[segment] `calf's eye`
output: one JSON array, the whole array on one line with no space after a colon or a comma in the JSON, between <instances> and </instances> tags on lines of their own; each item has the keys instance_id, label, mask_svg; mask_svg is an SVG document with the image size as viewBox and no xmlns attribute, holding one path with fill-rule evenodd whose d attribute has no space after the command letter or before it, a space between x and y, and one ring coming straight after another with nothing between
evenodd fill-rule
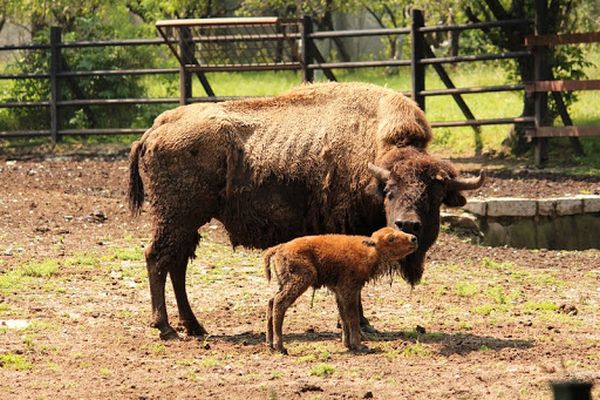
<instances>
[{"instance_id":1,"label":"calf's eye","mask_svg":"<svg viewBox=\"0 0 600 400\"><path fill-rule=\"evenodd\" d=\"M387 240L391 243L395 241L395 239L396 239L394 235L390 235Z\"/></svg>"}]
</instances>

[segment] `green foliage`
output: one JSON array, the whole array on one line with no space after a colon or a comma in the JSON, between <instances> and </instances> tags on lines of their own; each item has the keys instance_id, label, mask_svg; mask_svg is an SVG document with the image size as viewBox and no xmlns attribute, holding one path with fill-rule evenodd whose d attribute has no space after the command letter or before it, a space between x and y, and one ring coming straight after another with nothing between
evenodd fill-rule
<instances>
[{"instance_id":1,"label":"green foliage","mask_svg":"<svg viewBox=\"0 0 600 400\"><path fill-rule=\"evenodd\" d=\"M335 374L336 368L330 364L326 363L319 363L321 364L314 365L310 370L310 376L327 377L333 375L334 372Z\"/></svg>"},{"instance_id":2,"label":"green foliage","mask_svg":"<svg viewBox=\"0 0 600 400\"><path fill-rule=\"evenodd\" d=\"M21 371L26 370L30 370L33 368L33 364L28 361L24 356L12 353L6 353L4 354L0 354L0 368L4 368L16 370Z\"/></svg>"},{"instance_id":3,"label":"green foliage","mask_svg":"<svg viewBox=\"0 0 600 400\"><path fill-rule=\"evenodd\" d=\"M114 5L109 2L93 6L93 13L74 15L62 24L63 32L63 42L116 39L114 37L131 38L145 36L149 33L144 26L131 24L129 13L123 5ZM62 49L62 56L65 63L61 68L73 70L99 70L148 68L152 66L157 58L156 48L140 47L107 46L75 49ZM95 76L91 77L71 77L60 79L61 100L79 99L86 98L91 99L145 97L146 90L140 78L135 76ZM149 125L151 115L139 112L140 106L88 106L84 107L62 107L63 128L98 128ZM3 91L2 101L37 101L50 99L50 90L49 81L45 79L26 79L17 81ZM6 66L6 71L24 73L49 73L49 51L31 51L21 53ZM7 115L19 129L46 129L49 125L49 108L14 108ZM48 24L60 22L49 18L45 26L40 26L33 33L33 41L37 43L49 43L49 31ZM87 10L86 6L74 10ZM60 11L60 5L54 5Z\"/></svg>"}]
</instances>

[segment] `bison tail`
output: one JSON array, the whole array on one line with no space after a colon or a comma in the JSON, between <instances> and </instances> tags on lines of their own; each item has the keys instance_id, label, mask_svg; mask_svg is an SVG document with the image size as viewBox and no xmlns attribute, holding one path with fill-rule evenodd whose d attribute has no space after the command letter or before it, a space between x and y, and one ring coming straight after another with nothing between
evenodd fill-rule
<instances>
[{"instance_id":1,"label":"bison tail","mask_svg":"<svg viewBox=\"0 0 600 400\"><path fill-rule=\"evenodd\" d=\"M275 246L270 248L265 251L263 259L264 259L264 269L265 275L268 281L270 282L271 278L271 273L270 262L273 255L274 255L277 250L279 246Z\"/></svg>"},{"instance_id":2,"label":"bison tail","mask_svg":"<svg viewBox=\"0 0 600 400\"><path fill-rule=\"evenodd\" d=\"M132 215L136 216L140 214L142 205L144 201L144 192L143 183L139 173L139 157L143 147L143 141L141 140L133 143L131 149L129 159L129 177L128 200L130 210Z\"/></svg>"}]
</instances>

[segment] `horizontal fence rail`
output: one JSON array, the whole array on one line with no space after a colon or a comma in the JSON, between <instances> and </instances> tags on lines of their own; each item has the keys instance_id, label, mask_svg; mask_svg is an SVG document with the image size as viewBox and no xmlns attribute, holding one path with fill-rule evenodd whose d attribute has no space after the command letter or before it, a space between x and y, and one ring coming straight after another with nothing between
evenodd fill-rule
<instances>
[{"instance_id":1,"label":"horizontal fence rail","mask_svg":"<svg viewBox=\"0 0 600 400\"><path fill-rule=\"evenodd\" d=\"M414 99L424 110L426 96L452 96L465 115L465 121L438 121L431 124L433 128L470 126L477 130L480 126L506 124L534 124L535 117L476 119L460 95L508 91L523 91L528 88L527 84L519 84L456 88L441 65L445 64L512 59L523 57L531 57L532 53L528 50L495 54L466 55L439 57L433 54L426 42L426 34L442 32L456 32L474 29L489 29L532 24L528 19L516 19L468 24L427 26L414 24L410 27L312 32L313 24L311 18L297 19L284 19L272 17L253 18L224 18L157 21L156 26L162 38L62 42L58 33L57 39L47 44L33 44L0 46L0 51L49 51L59 57L71 50L112 46L130 47L135 46L162 46L172 51L181 66L174 68L161 68L61 70L59 65L49 72L29 73L0 73L0 79L7 80L36 79L49 79L54 89L50 99L24 102L13 101L0 103L0 108L18 108L49 107L51 112L51 129L23 130L0 132L0 138L13 137L33 137L50 136L55 140L60 140L61 136L129 134L143 133L145 128L95 128L67 129L62 127L60 108L70 107L184 104L199 102L217 102L237 99L245 97L216 96L204 74L208 72L237 71L275 71L280 70L301 71L305 80L314 80L314 71L321 70L329 80L336 80L332 70L381 67L411 67L414 82L419 86L404 94ZM180 81L180 97L96 99L92 98L62 99L58 86L59 81L77 82L79 78L122 76L177 75ZM422 41L421 45L414 49L411 59L335 61L326 59L319 51L317 42L347 38L378 37L410 34L412 40ZM206 51L238 43L271 43L272 49L281 50L282 46L289 51L289 60L274 62L200 63L193 51ZM447 88L425 90L425 66L432 66L440 76ZM196 75L207 93L206 97L193 96L191 90L191 75ZM260 29L265 26L274 26L273 30L253 33L252 29ZM201 29L219 29L206 36ZM233 27L230 32L222 28ZM423 14L416 10L416 17Z\"/></svg>"}]
</instances>

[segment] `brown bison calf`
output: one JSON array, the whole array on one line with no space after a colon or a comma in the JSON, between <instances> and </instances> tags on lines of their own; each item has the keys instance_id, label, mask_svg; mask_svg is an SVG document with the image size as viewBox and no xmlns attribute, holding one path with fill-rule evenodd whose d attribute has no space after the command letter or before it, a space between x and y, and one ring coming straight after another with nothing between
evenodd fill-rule
<instances>
[{"instance_id":1,"label":"brown bison calf","mask_svg":"<svg viewBox=\"0 0 600 400\"><path fill-rule=\"evenodd\" d=\"M272 348L287 354L282 341L282 326L285 313L295 300L311 286L316 289L325 286L335 294L342 325L342 339L344 346L352 350L359 350L363 348L360 343L360 314L359 309L361 288L369 281L393 271L398 261L417 249L417 240L415 236L391 228L385 227L373 233L371 237L362 236L334 235L306 236L269 248L264 255L266 279L271 280L270 261L274 258L274 269L279 285L279 290L269 301L267 309L267 343Z\"/></svg>"}]
</instances>

